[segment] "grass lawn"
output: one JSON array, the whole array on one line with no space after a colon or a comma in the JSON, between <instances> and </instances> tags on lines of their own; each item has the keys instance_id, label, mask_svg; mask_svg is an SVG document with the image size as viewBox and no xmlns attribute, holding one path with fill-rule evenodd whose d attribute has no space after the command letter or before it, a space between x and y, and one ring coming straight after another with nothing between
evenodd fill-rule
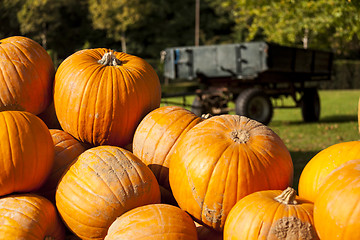
<instances>
[{"instance_id":1,"label":"grass lawn","mask_svg":"<svg viewBox=\"0 0 360 240\"><path fill-rule=\"evenodd\" d=\"M308 161L321 150L332 145L337 143L356 140L360 140L360 135L358 131L357 116L358 102L360 95L360 90L320 90L321 112L320 121L315 123L304 123L302 119L300 108L286 109L275 108L273 118L269 126L274 131L280 136L290 151L294 165L294 182L293 186L297 189L298 181L302 170ZM181 98L168 99L168 105L173 105L172 102L180 103L185 99ZM194 96L189 96L185 98L186 104L191 104ZM164 102L162 105L166 105Z\"/></svg>"}]
</instances>

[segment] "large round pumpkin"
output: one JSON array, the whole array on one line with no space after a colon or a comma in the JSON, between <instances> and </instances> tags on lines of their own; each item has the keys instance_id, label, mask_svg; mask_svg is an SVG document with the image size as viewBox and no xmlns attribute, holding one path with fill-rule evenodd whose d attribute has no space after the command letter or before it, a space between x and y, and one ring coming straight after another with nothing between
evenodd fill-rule
<instances>
[{"instance_id":1,"label":"large round pumpkin","mask_svg":"<svg viewBox=\"0 0 360 240\"><path fill-rule=\"evenodd\" d=\"M314 228L313 213L314 204L297 196L295 190L290 187L283 191L279 190L268 190L253 193L245 197L238 202L236 204L230 212L226 221L224 231L224 240L242 240L249 239L253 240L262 239L293 239L300 240L319 239Z\"/></svg>"},{"instance_id":2,"label":"large round pumpkin","mask_svg":"<svg viewBox=\"0 0 360 240\"><path fill-rule=\"evenodd\" d=\"M19 36L8 37L0 40L0 111L9 110L24 110L34 114L38 114L45 110L50 103L52 96L52 87L55 71L52 60L44 48L36 42L28 38Z\"/></svg>"},{"instance_id":3,"label":"large round pumpkin","mask_svg":"<svg viewBox=\"0 0 360 240\"><path fill-rule=\"evenodd\" d=\"M45 124L38 117L31 113L20 111L4 111L0 113L0 196L14 192L27 192L37 189L41 186L48 176L52 167L54 159L54 147L50 132Z\"/></svg>"},{"instance_id":4,"label":"large round pumpkin","mask_svg":"<svg viewBox=\"0 0 360 240\"><path fill-rule=\"evenodd\" d=\"M332 240L345 240L360 239L360 209L359 205L360 199L360 159L355 159L342 164L331 173L328 176L320 188L314 203L314 220L316 229L321 239Z\"/></svg>"},{"instance_id":5,"label":"large round pumpkin","mask_svg":"<svg viewBox=\"0 0 360 240\"><path fill-rule=\"evenodd\" d=\"M227 215L236 202L245 196L256 191L272 189L284 189L292 183L293 173L292 159L288 150L279 136L266 126L256 121L243 116L233 115L222 115L209 118L199 123L187 132L179 141L170 159L169 174L170 185L174 196L180 207L189 213L198 221L219 231L223 228Z\"/></svg>"},{"instance_id":6,"label":"large round pumpkin","mask_svg":"<svg viewBox=\"0 0 360 240\"><path fill-rule=\"evenodd\" d=\"M152 170L160 185L170 190L168 175L169 160L176 144L179 140L181 136L198 123L203 120L190 111L178 106L165 106L154 110L145 116L145 117L140 123L135 132L133 142L133 153L143 161Z\"/></svg>"},{"instance_id":7,"label":"large round pumpkin","mask_svg":"<svg viewBox=\"0 0 360 240\"><path fill-rule=\"evenodd\" d=\"M16 195L10 195L0 198L0 239L15 239L38 240L46 239L59 240L65 239L65 228L59 217L55 207L50 201L43 197L33 194L18 194Z\"/></svg>"},{"instance_id":8,"label":"large round pumpkin","mask_svg":"<svg viewBox=\"0 0 360 240\"><path fill-rule=\"evenodd\" d=\"M131 209L144 205L154 203L160 203L160 193L159 186L154 175L149 168L130 152L121 148L113 146L101 146L89 149L82 153L66 172L59 182L56 192L56 205L65 223L73 233L82 239L102 239L104 238L111 223L119 216Z\"/></svg>"},{"instance_id":9,"label":"large round pumpkin","mask_svg":"<svg viewBox=\"0 0 360 240\"><path fill-rule=\"evenodd\" d=\"M324 149L318 153L307 163L302 172L300 176L298 187L299 195L300 196L314 202L318 193L319 189L328 175L334 170L342 164L350 160L360 158L360 141L352 141L348 142L344 142L336 144Z\"/></svg>"},{"instance_id":10,"label":"large round pumpkin","mask_svg":"<svg viewBox=\"0 0 360 240\"><path fill-rule=\"evenodd\" d=\"M163 204L149 204L151 205L142 206L131 210L116 219L111 225L105 240L115 240L119 239L124 240L142 239L151 240L198 240L195 224L189 215L179 208L171 205Z\"/></svg>"},{"instance_id":11,"label":"large round pumpkin","mask_svg":"<svg viewBox=\"0 0 360 240\"><path fill-rule=\"evenodd\" d=\"M55 203L55 194L58 183L62 176L66 171L70 164L74 162L78 156L86 150L85 146L69 134L61 130L55 129L50 129L50 133L52 137L54 144L55 155L54 158L54 163L49 175L45 182L37 192L39 194L47 198Z\"/></svg>"},{"instance_id":12,"label":"large round pumpkin","mask_svg":"<svg viewBox=\"0 0 360 240\"><path fill-rule=\"evenodd\" d=\"M120 52L113 52L107 49L101 48L96 49L88 49L79 51L71 55L61 63L55 75L54 94L54 102L56 114L63 130L69 133L79 140L95 145L112 145L124 147L132 141L133 135L137 126L145 115L160 105L161 95L161 89L159 80L157 75L153 68L145 61L141 58Z\"/></svg>"}]
</instances>

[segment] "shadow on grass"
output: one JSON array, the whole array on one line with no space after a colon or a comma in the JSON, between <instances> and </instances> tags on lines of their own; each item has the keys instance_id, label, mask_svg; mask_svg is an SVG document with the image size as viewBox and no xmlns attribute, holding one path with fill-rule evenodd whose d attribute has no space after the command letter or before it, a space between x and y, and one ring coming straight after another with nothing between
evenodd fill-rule
<instances>
[{"instance_id":1,"label":"shadow on grass","mask_svg":"<svg viewBox=\"0 0 360 240\"><path fill-rule=\"evenodd\" d=\"M330 116L327 116L320 119L320 122L323 123L335 123L346 122L357 121L358 116L356 115L334 115Z\"/></svg>"},{"instance_id":2,"label":"shadow on grass","mask_svg":"<svg viewBox=\"0 0 360 240\"><path fill-rule=\"evenodd\" d=\"M293 161L294 169L294 173L293 188L297 190L298 190L298 184L301 173L306 164L319 152L313 151L291 151L290 153Z\"/></svg>"},{"instance_id":3,"label":"shadow on grass","mask_svg":"<svg viewBox=\"0 0 360 240\"><path fill-rule=\"evenodd\" d=\"M331 115L333 116L329 116L321 117L319 121L317 122L305 122L301 120L276 120L271 122L271 125L275 126L290 125L298 125L309 124L314 123L312 124L323 123L337 123L350 122L357 121L358 116L356 115Z\"/></svg>"}]
</instances>

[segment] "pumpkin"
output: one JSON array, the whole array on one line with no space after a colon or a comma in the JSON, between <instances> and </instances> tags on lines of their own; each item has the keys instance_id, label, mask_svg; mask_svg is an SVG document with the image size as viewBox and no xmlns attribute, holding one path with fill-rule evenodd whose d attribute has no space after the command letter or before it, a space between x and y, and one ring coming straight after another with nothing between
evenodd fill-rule
<instances>
[{"instance_id":1,"label":"pumpkin","mask_svg":"<svg viewBox=\"0 0 360 240\"><path fill-rule=\"evenodd\" d=\"M119 147L111 146L98 146L84 151L70 167L63 176L60 181L57 188L55 197L58 210L64 222L73 233L82 239L103 239L112 222L119 216L133 208L152 203L160 203L160 194L159 185L150 169L135 156L130 152Z\"/></svg>"},{"instance_id":2,"label":"pumpkin","mask_svg":"<svg viewBox=\"0 0 360 240\"><path fill-rule=\"evenodd\" d=\"M79 155L86 150L85 146L69 134L61 130L55 129L50 129L50 133L52 137L54 143L54 147L55 153L53 166L47 179L40 189L37 190L37 193L49 199L54 203L55 201L55 194L58 183L62 176L70 165L70 164L74 162Z\"/></svg>"},{"instance_id":3,"label":"pumpkin","mask_svg":"<svg viewBox=\"0 0 360 240\"><path fill-rule=\"evenodd\" d=\"M359 206L360 198L360 159L355 159L344 163L330 173L320 188L314 203L314 221L317 232L321 239L332 240L339 239L343 240L350 239L360 239L360 210Z\"/></svg>"},{"instance_id":4,"label":"pumpkin","mask_svg":"<svg viewBox=\"0 0 360 240\"><path fill-rule=\"evenodd\" d=\"M190 111L178 106L165 106L154 110L148 114L146 116L139 124L135 132L133 142L133 153L143 161L152 170L160 185L169 190L170 188L168 177L169 168L169 159L172 154L174 147L181 137L181 136L198 123L203 120Z\"/></svg>"},{"instance_id":5,"label":"pumpkin","mask_svg":"<svg viewBox=\"0 0 360 240\"><path fill-rule=\"evenodd\" d=\"M135 129L145 115L154 109L159 107L161 98L161 86L157 75L153 68L147 62L140 58L135 56L120 52L111 51L104 48L98 48L96 49L87 49L79 51L71 55L62 62L57 70L55 77L54 90L54 102L56 114L63 130L69 133L80 141L89 143L95 146L102 145L110 145L123 147L131 143Z\"/></svg>"},{"instance_id":6,"label":"pumpkin","mask_svg":"<svg viewBox=\"0 0 360 240\"><path fill-rule=\"evenodd\" d=\"M46 179L50 173L54 159L54 147L50 132L44 122L32 113L20 111L4 111L0 113L0 196L15 192L27 192L38 189Z\"/></svg>"},{"instance_id":7,"label":"pumpkin","mask_svg":"<svg viewBox=\"0 0 360 240\"><path fill-rule=\"evenodd\" d=\"M160 239L165 240L197 240L197 234L195 224L189 215L179 208L171 205L163 204L149 204L151 205L142 206L131 210L117 218L111 225L105 238L105 240L113 240L117 239L128 240L139 239L156 240Z\"/></svg>"},{"instance_id":8,"label":"pumpkin","mask_svg":"<svg viewBox=\"0 0 360 240\"><path fill-rule=\"evenodd\" d=\"M350 160L360 158L360 141L351 141L349 142L344 142L335 144L322 150L313 157L305 166L301 174L299 179L298 190L300 196L314 202L318 193L319 189L328 175L334 170L342 164Z\"/></svg>"},{"instance_id":9,"label":"pumpkin","mask_svg":"<svg viewBox=\"0 0 360 240\"><path fill-rule=\"evenodd\" d=\"M21 239L34 240L47 239L60 240L65 239L65 229L53 204L45 198L34 194L25 193L25 194L8 195L0 198L0 239Z\"/></svg>"},{"instance_id":10,"label":"pumpkin","mask_svg":"<svg viewBox=\"0 0 360 240\"><path fill-rule=\"evenodd\" d=\"M187 132L179 141L170 159L169 172L169 180L174 197L181 208L191 214L198 222L218 230L222 230L228 213L235 203L247 195L256 191L274 189L284 189L292 183L293 173L293 165L290 153L278 135L266 126L256 121L243 116L233 115L222 115L209 118L199 123Z\"/></svg>"},{"instance_id":11,"label":"pumpkin","mask_svg":"<svg viewBox=\"0 0 360 240\"><path fill-rule=\"evenodd\" d=\"M224 231L224 240L232 239L237 240L250 239L254 240L259 239L295 239L300 240L319 239L314 228L313 213L314 206L311 202L296 196L296 191L290 187L283 191L279 190L266 190L253 193L245 197L238 202L236 204L230 212L226 221Z\"/></svg>"},{"instance_id":12,"label":"pumpkin","mask_svg":"<svg viewBox=\"0 0 360 240\"><path fill-rule=\"evenodd\" d=\"M0 111L9 110L22 110L30 112L36 115L45 110L50 103L52 96L52 87L55 71L51 58L44 48L36 42L28 38L19 36L14 36L0 40Z\"/></svg>"}]
</instances>

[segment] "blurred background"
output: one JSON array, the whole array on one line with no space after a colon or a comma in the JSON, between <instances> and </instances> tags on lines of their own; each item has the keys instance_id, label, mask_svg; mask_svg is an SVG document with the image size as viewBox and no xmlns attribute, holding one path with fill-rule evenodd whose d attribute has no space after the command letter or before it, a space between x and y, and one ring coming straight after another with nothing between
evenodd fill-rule
<instances>
[{"instance_id":1,"label":"blurred background","mask_svg":"<svg viewBox=\"0 0 360 240\"><path fill-rule=\"evenodd\" d=\"M335 81L327 83L323 88L340 88L345 89L360 88L360 67L358 59L360 59L360 0L242 0L75 0L0 0L0 39L16 35L21 35L29 37L40 43L49 53L52 57L56 66L69 55L80 49L103 47L125 52L144 58L150 62L158 72L162 81L160 58L160 51L168 47L230 43L258 40L263 40L287 46L309 48L335 52L335 58L333 70Z\"/></svg>"}]
</instances>

